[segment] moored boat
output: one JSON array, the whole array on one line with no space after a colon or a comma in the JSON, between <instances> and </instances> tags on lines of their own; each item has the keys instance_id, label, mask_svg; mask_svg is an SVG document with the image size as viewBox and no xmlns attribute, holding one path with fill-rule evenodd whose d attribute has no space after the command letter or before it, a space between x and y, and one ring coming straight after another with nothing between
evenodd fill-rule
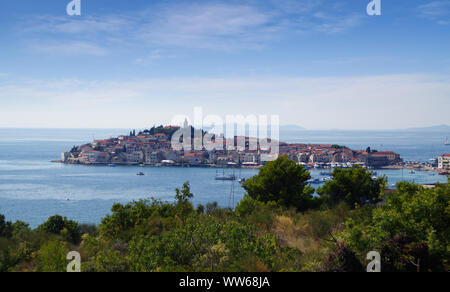
<instances>
[{"instance_id":1,"label":"moored boat","mask_svg":"<svg viewBox=\"0 0 450 292\"><path fill-rule=\"evenodd\" d=\"M232 181L236 180L236 179L235 175L219 175L214 179L219 180L228 181Z\"/></svg>"}]
</instances>

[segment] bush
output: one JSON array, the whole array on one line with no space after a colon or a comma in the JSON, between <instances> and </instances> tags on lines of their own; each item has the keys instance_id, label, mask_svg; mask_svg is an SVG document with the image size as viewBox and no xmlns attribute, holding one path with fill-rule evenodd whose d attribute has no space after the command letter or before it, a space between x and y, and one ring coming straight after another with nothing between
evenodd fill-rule
<instances>
[{"instance_id":1,"label":"bush","mask_svg":"<svg viewBox=\"0 0 450 292\"><path fill-rule=\"evenodd\" d=\"M39 260L38 271L41 272L64 272L67 270L67 266L69 262L67 261L66 256L69 251L65 242L57 240L55 241L51 241L40 248L38 262Z\"/></svg>"},{"instance_id":2,"label":"bush","mask_svg":"<svg viewBox=\"0 0 450 292\"><path fill-rule=\"evenodd\" d=\"M373 172L369 172L364 169L357 167L348 169L334 169L333 174L333 180L327 182L320 188L316 191L323 197L323 201L330 207L335 206L341 202L345 202L350 206L372 204L379 202L386 188L386 178L384 177L372 180Z\"/></svg>"},{"instance_id":3,"label":"bush","mask_svg":"<svg viewBox=\"0 0 450 292\"><path fill-rule=\"evenodd\" d=\"M78 223L74 221L68 219L59 215L56 215L51 217L44 223L38 227L38 230L49 233L61 235L67 240L77 245L81 240L81 234Z\"/></svg>"},{"instance_id":4,"label":"bush","mask_svg":"<svg viewBox=\"0 0 450 292\"><path fill-rule=\"evenodd\" d=\"M408 271L412 269L423 271L443 271L449 269L450 249L450 229L448 228L450 220L450 185L439 185L434 189L426 189L420 186L409 183L398 183L397 192L387 197L386 202L382 207L369 209L367 216L364 220L358 221L350 218L346 223L346 229L341 235L351 249L355 251L362 258L369 250L383 251L386 262L385 266L394 271ZM437 264L435 259L440 259Z\"/></svg>"},{"instance_id":5,"label":"bush","mask_svg":"<svg viewBox=\"0 0 450 292\"><path fill-rule=\"evenodd\" d=\"M259 174L249 179L243 184L243 188L247 191L248 195L255 200L266 203L270 202L274 202L279 205L287 208L294 207L299 211L303 211L317 207L317 200L312 195L315 190L306 183L311 178L309 173L302 165L296 165L295 161L291 160L286 156L283 156L274 161L269 162L259 170Z\"/></svg>"}]
</instances>

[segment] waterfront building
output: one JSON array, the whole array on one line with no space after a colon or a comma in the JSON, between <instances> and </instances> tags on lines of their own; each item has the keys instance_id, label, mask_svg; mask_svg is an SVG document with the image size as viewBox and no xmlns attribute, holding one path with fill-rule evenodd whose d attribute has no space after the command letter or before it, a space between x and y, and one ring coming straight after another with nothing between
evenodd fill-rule
<instances>
[{"instance_id":1,"label":"waterfront building","mask_svg":"<svg viewBox=\"0 0 450 292\"><path fill-rule=\"evenodd\" d=\"M140 163L144 162L144 153L141 151L134 151L130 153L128 153L126 154L127 160L127 162L134 163Z\"/></svg>"},{"instance_id":2,"label":"waterfront building","mask_svg":"<svg viewBox=\"0 0 450 292\"><path fill-rule=\"evenodd\" d=\"M439 155L438 162L438 168L444 170L450 170L450 154L445 154L440 156Z\"/></svg>"},{"instance_id":3,"label":"waterfront building","mask_svg":"<svg viewBox=\"0 0 450 292\"><path fill-rule=\"evenodd\" d=\"M368 165L372 167L382 167L402 162L400 155L394 152L390 151L386 151L384 152L373 152L369 154L368 155Z\"/></svg>"},{"instance_id":4,"label":"waterfront building","mask_svg":"<svg viewBox=\"0 0 450 292\"><path fill-rule=\"evenodd\" d=\"M150 153L146 153L145 158L145 162L146 164L155 165L161 162L164 158L164 152L160 151L154 151Z\"/></svg>"},{"instance_id":5,"label":"waterfront building","mask_svg":"<svg viewBox=\"0 0 450 292\"><path fill-rule=\"evenodd\" d=\"M97 159L100 153L99 151L87 151L81 153L80 161L84 163L90 164L92 163L96 163L97 161Z\"/></svg>"},{"instance_id":6,"label":"waterfront building","mask_svg":"<svg viewBox=\"0 0 450 292\"><path fill-rule=\"evenodd\" d=\"M97 157L96 162L99 163L103 164L111 162L110 161L110 154L105 152L100 152L102 153L99 153Z\"/></svg>"},{"instance_id":7,"label":"waterfront building","mask_svg":"<svg viewBox=\"0 0 450 292\"><path fill-rule=\"evenodd\" d=\"M183 157L182 158L184 162L184 163L188 163L190 165L199 165L202 163L202 159L203 155L202 153L185 153Z\"/></svg>"},{"instance_id":8,"label":"waterfront building","mask_svg":"<svg viewBox=\"0 0 450 292\"><path fill-rule=\"evenodd\" d=\"M64 151L63 153L62 151L61 157L61 161L63 162L67 162L70 156L70 153L68 151Z\"/></svg>"}]
</instances>

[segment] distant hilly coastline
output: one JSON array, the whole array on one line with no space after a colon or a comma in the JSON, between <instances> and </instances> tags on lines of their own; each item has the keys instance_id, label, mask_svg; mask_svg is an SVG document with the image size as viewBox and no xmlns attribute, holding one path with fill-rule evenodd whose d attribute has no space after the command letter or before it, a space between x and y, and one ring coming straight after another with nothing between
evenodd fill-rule
<instances>
[{"instance_id":1,"label":"distant hilly coastline","mask_svg":"<svg viewBox=\"0 0 450 292\"><path fill-rule=\"evenodd\" d=\"M399 132L397 131L404 132L404 131L411 132L450 132L450 126L444 124L440 125L426 127L420 127L401 129L394 129L390 130L386 129L372 130L366 130L360 129L362 130L340 129L307 129L303 127L295 125L280 125L280 132L285 132L308 131L313 131L317 132L324 131L328 131L351 132L367 131L384 132Z\"/></svg>"},{"instance_id":2,"label":"distant hilly coastline","mask_svg":"<svg viewBox=\"0 0 450 292\"><path fill-rule=\"evenodd\" d=\"M425 127L409 128L405 130L408 131L424 131L441 132L446 132L446 131L450 132L450 126L448 125L444 125L444 124L442 125L438 125L429 127Z\"/></svg>"}]
</instances>

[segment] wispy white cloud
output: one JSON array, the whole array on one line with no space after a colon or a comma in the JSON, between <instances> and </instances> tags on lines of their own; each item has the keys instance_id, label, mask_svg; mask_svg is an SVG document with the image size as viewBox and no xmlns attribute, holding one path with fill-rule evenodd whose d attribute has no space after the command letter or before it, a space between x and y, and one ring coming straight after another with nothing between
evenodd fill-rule
<instances>
[{"instance_id":1,"label":"wispy white cloud","mask_svg":"<svg viewBox=\"0 0 450 292\"><path fill-rule=\"evenodd\" d=\"M83 55L104 56L108 54L108 49L107 49L96 44L97 43L82 41L59 41L61 42L53 41L35 41L29 41L29 49L36 53L54 54L61 55L68 55L72 56L77 55Z\"/></svg>"},{"instance_id":2,"label":"wispy white cloud","mask_svg":"<svg viewBox=\"0 0 450 292\"><path fill-rule=\"evenodd\" d=\"M167 123L177 114L191 115L194 106L202 106L207 114L217 114L224 117L228 114L279 114L282 124L296 124L312 128L378 129L382 128L391 129L437 124L450 124L450 118L444 105L450 95L450 76L426 75L380 75L382 76L307 78L282 77L248 78L162 78L108 81L58 80L27 80L7 85L0 85L0 127L13 126L39 126L44 127L55 125L62 127L143 127L156 123ZM52 111L67 113L61 121L58 114L47 114Z\"/></svg>"},{"instance_id":3,"label":"wispy white cloud","mask_svg":"<svg viewBox=\"0 0 450 292\"><path fill-rule=\"evenodd\" d=\"M175 54L164 51L158 49L150 51L148 54L139 57L134 60L134 64L144 66L148 66L152 64L156 61L163 59L169 59L174 58L177 56Z\"/></svg>"},{"instance_id":4,"label":"wispy white cloud","mask_svg":"<svg viewBox=\"0 0 450 292\"><path fill-rule=\"evenodd\" d=\"M102 44L108 46L115 44L128 45L139 45L151 48L178 48L226 50L247 49L260 49L288 34L297 32L308 33L340 33L355 26L361 21L360 17L340 9L333 13L334 9L321 9L330 5L322 1L302 0L298 1L288 0L270 1L264 4L252 1L228 2L216 2L155 4L151 8L140 11L120 14L96 16L84 16L79 18L44 16L32 17L21 24L18 31L26 36L39 34L43 39L51 40L69 38L73 41Z\"/></svg>"},{"instance_id":5,"label":"wispy white cloud","mask_svg":"<svg viewBox=\"0 0 450 292\"><path fill-rule=\"evenodd\" d=\"M87 16L83 16L83 18L66 17L46 15L44 16L40 15L32 18L27 18L20 24L19 29L24 32L37 33L71 34L85 34L108 33L114 33L123 32L124 30L131 29L134 23L133 19L125 15L106 15L101 17Z\"/></svg>"},{"instance_id":6,"label":"wispy white cloud","mask_svg":"<svg viewBox=\"0 0 450 292\"><path fill-rule=\"evenodd\" d=\"M193 4L185 6L172 5L161 8L158 12L152 14L152 20L140 26L137 32L137 37L145 42L162 46L170 46L194 48L231 49L237 47L242 48L253 48L258 47L268 39L273 37L271 34L275 27L272 22L272 15L255 7L244 5L212 4Z\"/></svg>"},{"instance_id":7,"label":"wispy white cloud","mask_svg":"<svg viewBox=\"0 0 450 292\"><path fill-rule=\"evenodd\" d=\"M443 25L450 24L450 0L445 0L441 1L433 1L426 4L423 4L418 6L419 14L421 17L436 21L438 23Z\"/></svg>"}]
</instances>

